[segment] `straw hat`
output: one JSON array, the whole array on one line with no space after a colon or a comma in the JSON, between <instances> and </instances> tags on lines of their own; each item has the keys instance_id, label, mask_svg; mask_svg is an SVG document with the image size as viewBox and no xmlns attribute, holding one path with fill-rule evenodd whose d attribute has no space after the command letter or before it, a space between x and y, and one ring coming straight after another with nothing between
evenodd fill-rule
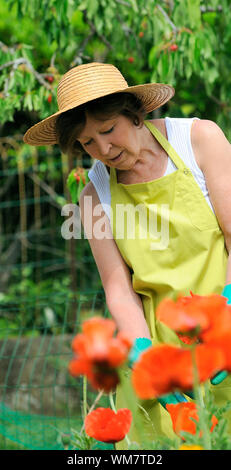
<instances>
[{"instance_id":1,"label":"straw hat","mask_svg":"<svg viewBox=\"0 0 231 470\"><path fill-rule=\"evenodd\" d=\"M57 136L55 130L55 125L56 119L60 114L79 106L90 101L110 94L128 92L136 95L142 102L147 113L152 111L167 102L174 94L174 89L168 85L157 83L153 83L134 86L129 87L123 76L117 68L110 64L92 62L91 63L80 65L71 69L64 74L58 86L57 93L57 98L59 111L36 124L28 130L24 136L24 142L34 146L45 145L49 145L57 143Z\"/></svg>"}]
</instances>

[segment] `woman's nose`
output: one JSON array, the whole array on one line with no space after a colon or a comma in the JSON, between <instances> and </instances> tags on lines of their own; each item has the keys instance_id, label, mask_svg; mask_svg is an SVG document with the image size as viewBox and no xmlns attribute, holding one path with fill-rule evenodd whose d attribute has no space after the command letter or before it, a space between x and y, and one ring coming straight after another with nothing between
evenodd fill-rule
<instances>
[{"instance_id":1,"label":"woman's nose","mask_svg":"<svg viewBox=\"0 0 231 470\"><path fill-rule=\"evenodd\" d=\"M98 147L100 154L104 156L108 156L112 145L109 141L102 136L98 141Z\"/></svg>"}]
</instances>

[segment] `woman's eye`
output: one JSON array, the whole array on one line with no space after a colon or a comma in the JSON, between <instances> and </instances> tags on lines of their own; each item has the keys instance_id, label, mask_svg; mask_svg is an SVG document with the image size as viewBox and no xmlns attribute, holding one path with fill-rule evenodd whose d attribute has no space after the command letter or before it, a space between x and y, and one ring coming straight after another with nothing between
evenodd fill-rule
<instances>
[{"instance_id":1,"label":"woman's eye","mask_svg":"<svg viewBox=\"0 0 231 470\"><path fill-rule=\"evenodd\" d=\"M112 132L114 128L114 126L113 126L108 130L101 133L104 134L108 134ZM92 143L92 139L91 139L82 145L86 146L90 145Z\"/></svg>"},{"instance_id":2,"label":"woman's eye","mask_svg":"<svg viewBox=\"0 0 231 470\"><path fill-rule=\"evenodd\" d=\"M83 146L87 146L91 144L92 143L92 139L88 139L90 140L82 144Z\"/></svg>"},{"instance_id":3,"label":"woman's eye","mask_svg":"<svg viewBox=\"0 0 231 470\"><path fill-rule=\"evenodd\" d=\"M114 128L114 126L112 127L108 130L104 132L104 134L108 134L112 132Z\"/></svg>"}]
</instances>

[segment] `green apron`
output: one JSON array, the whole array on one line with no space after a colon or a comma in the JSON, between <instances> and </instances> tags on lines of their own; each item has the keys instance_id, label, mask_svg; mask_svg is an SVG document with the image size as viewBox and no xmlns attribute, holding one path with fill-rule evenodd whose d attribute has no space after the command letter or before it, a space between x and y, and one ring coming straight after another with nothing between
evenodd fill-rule
<instances>
[{"instance_id":1,"label":"green apron","mask_svg":"<svg viewBox=\"0 0 231 470\"><path fill-rule=\"evenodd\" d=\"M190 171L170 144L152 123L145 120L145 124L161 145L177 167L177 171L152 181L126 185L117 182L116 169L111 168L110 175L110 181L113 235L120 252L131 271L133 289L141 296L145 317L150 330L153 345L160 343L180 344L180 340L174 332L155 318L156 307L162 299L167 297L175 299L178 294L189 295L191 290L194 294L205 295L212 293L221 293L225 283L228 254L225 246L224 237L215 215L207 203L201 190ZM147 438L150 441L162 435L170 437L174 436L171 420L169 414L154 398L153 400L137 400L141 406L139 411ZM229 375L220 385L212 386L217 404L221 405L231 398L231 378ZM117 408L130 407L118 386L117 393ZM129 436L132 441L138 442L136 430L132 425ZM117 449L127 449L126 440L117 444ZM121 217L121 208L127 209L127 217ZM125 375L130 382L130 372L126 370ZM145 225L148 221L148 234ZM231 431L231 422L228 429Z\"/></svg>"}]
</instances>

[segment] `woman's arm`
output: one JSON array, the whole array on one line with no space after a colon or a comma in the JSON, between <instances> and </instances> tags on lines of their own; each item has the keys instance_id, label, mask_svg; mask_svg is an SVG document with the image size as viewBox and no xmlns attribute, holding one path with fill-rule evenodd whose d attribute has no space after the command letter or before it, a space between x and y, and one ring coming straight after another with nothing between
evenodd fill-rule
<instances>
[{"instance_id":1,"label":"woman's arm","mask_svg":"<svg viewBox=\"0 0 231 470\"><path fill-rule=\"evenodd\" d=\"M199 120L193 122L192 131L192 144L196 159L199 166L204 174L210 198L219 224L223 232L227 251L229 255L226 278L226 284L231 284L231 146L220 128L214 122L206 120Z\"/></svg>"},{"instance_id":2,"label":"woman's arm","mask_svg":"<svg viewBox=\"0 0 231 470\"><path fill-rule=\"evenodd\" d=\"M117 325L118 330L126 332L130 337L132 341L139 337L145 337L150 339L150 333L144 315L142 303L140 298L133 289L129 270L121 255L113 238L111 231L109 219L104 212L93 184L89 182L82 192L80 198L80 203L81 217L85 232L87 237L100 275L105 293L107 305L110 312ZM100 239L100 233L98 237L96 228L103 216L104 217L106 238ZM96 212L101 215L95 215Z\"/></svg>"}]
</instances>

